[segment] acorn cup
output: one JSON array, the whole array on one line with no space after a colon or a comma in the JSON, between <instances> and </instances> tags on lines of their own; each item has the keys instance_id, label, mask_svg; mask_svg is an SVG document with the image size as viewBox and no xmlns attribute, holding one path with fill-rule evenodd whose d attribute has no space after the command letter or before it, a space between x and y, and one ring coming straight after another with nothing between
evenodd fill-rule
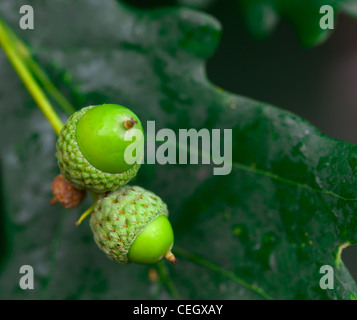
<instances>
[{"instance_id":1,"label":"acorn cup","mask_svg":"<svg viewBox=\"0 0 357 320\"><path fill-rule=\"evenodd\" d=\"M99 195L91 214L90 225L93 232L95 241L101 250L103 250L109 258L121 264L127 264L131 262L141 264L154 264L166 258L175 265L177 261L171 251L174 241L174 234L170 223L167 217L168 213L167 206L160 198L153 193L137 186L130 186L126 185L110 193Z\"/></svg>"}]
</instances>

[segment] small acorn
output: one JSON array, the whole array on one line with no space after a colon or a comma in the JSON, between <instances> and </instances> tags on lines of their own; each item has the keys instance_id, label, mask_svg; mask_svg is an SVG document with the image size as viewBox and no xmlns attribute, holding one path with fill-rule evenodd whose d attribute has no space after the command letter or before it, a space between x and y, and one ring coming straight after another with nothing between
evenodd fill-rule
<instances>
[{"instance_id":1,"label":"small acorn","mask_svg":"<svg viewBox=\"0 0 357 320\"><path fill-rule=\"evenodd\" d=\"M109 258L122 264L127 264L131 262L141 264L154 264L165 258L174 264L178 263L171 251L174 240L173 230L167 217L168 213L166 204L157 196L153 193L137 186L130 186L126 185L110 193L99 195L91 214L90 225L93 232L95 241L99 247L104 251Z\"/></svg>"},{"instance_id":2,"label":"small acorn","mask_svg":"<svg viewBox=\"0 0 357 320\"><path fill-rule=\"evenodd\" d=\"M129 164L125 161L124 154L126 147L132 143L132 141L125 141L124 135L131 137L135 135L135 129L142 131L141 141L136 141L138 153L136 157L141 160L144 141L143 129L140 120L132 111L125 107L113 104L104 104L102 105L85 107L73 114L68 120L62 129L59 137L57 141L57 151L56 155L60 170L66 180L78 189L86 189L98 193L103 193L112 191L128 183L137 173L140 167L140 161L137 161L133 164Z\"/></svg>"}]
</instances>

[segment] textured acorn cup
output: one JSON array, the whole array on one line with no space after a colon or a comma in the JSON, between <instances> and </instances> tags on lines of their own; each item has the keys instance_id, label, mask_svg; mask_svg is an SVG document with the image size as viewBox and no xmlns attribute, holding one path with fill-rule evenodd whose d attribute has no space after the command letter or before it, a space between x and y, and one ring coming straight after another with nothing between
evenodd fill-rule
<instances>
[{"instance_id":1,"label":"textured acorn cup","mask_svg":"<svg viewBox=\"0 0 357 320\"><path fill-rule=\"evenodd\" d=\"M166 204L157 196L153 193L137 186L130 186L126 185L106 195L99 195L99 196L91 214L90 225L93 232L95 241L99 247L104 251L109 258L122 264L127 264L131 262L142 264L154 264L166 258L174 264L176 264L176 260L171 251L174 239L172 228L168 219L167 220L168 212Z\"/></svg>"},{"instance_id":2,"label":"textured acorn cup","mask_svg":"<svg viewBox=\"0 0 357 320\"><path fill-rule=\"evenodd\" d=\"M65 179L78 189L87 189L96 193L103 193L113 191L126 184L136 175L140 167L140 160L132 165L128 165L118 157L124 158L124 148L132 142L123 140L123 132L132 128L142 130L140 121L135 114L128 109L118 105L106 105L84 107L72 115L68 120L62 129L59 137L57 141L57 151L56 155L60 170ZM103 135L103 129L108 129L110 135ZM82 134L79 136L77 131L80 124ZM104 162L109 159L112 163ZM81 120L84 115L86 119L82 121ZM103 119L100 119L103 113Z\"/></svg>"}]
</instances>

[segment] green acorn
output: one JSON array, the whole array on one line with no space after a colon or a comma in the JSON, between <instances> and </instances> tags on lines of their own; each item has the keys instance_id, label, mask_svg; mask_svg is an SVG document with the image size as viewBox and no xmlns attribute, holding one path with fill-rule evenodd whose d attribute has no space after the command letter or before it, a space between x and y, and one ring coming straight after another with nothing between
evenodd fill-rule
<instances>
[{"instance_id":1,"label":"green acorn","mask_svg":"<svg viewBox=\"0 0 357 320\"><path fill-rule=\"evenodd\" d=\"M126 185L110 193L99 196L91 214L90 225L94 235L95 242L107 255L111 259L122 264L127 264L131 262L142 264L153 264L158 262L165 258L175 264L177 262L174 256L171 252L174 240L173 230L167 217L168 213L166 204L157 196L153 193L137 186L130 186Z\"/></svg>"},{"instance_id":2,"label":"green acorn","mask_svg":"<svg viewBox=\"0 0 357 320\"><path fill-rule=\"evenodd\" d=\"M78 111L71 116L64 126L57 141L57 151L56 155L60 170L66 180L78 189L87 189L96 193L103 193L112 191L128 183L137 173L140 167L140 161L137 161L133 164L129 164L125 161L124 154L126 147L132 143L132 141L124 141L124 135L126 134L131 137L135 135L135 129L140 130L142 134L135 142L140 153L136 155L137 159L141 159L144 142L143 128L138 117L131 111L123 106L111 104L105 104L103 105L86 107Z\"/></svg>"}]
</instances>

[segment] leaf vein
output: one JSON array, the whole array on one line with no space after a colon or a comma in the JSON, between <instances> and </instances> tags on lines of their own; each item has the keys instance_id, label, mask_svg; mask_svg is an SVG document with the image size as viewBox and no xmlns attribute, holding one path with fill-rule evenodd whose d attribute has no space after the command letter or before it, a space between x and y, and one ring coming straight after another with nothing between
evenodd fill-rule
<instances>
[{"instance_id":1,"label":"leaf vein","mask_svg":"<svg viewBox=\"0 0 357 320\"><path fill-rule=\"evenodd\" d=\"M314 188L307 184L294 181L280 176L271 172L253 167L251 166L245 165L235 162L233 162L233 167L245 171L260 175L263 175L279 182L302 188L317 193L329 195L345 201L356 201L357 199L357 198L350 198L342 196L330 190L320 189L318 189Z\"/></svg>"},{"instance_id":2,"label":"leaf vein","mask_svg":"<svg viewBox=\"0 0 357 320\"><path fill-rule=\"evenodd\" d=\"M193 254L177 246L176 246L174 250L175 254L176 254L200 266L220 274L241 285L265 299L268 300L273 300L273 298L265 292L262 288L257 286L258 285L251 284L241 278L234 273L220 266L201 257L199 255Z\"/></svg>"}]
</instances>

